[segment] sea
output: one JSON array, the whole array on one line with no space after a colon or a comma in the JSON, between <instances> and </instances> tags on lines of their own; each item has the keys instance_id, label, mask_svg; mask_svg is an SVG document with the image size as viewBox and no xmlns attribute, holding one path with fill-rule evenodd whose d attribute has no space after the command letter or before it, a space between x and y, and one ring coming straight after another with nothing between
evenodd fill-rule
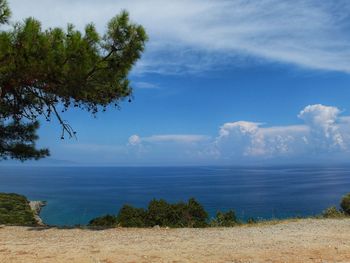
<instances>
[{"instance_id":1,"label":"sea","mask_svg":"<svg viewBox=\"0 0 350 263\"><path fill-rule=\"evenodd\" d=\"M245 167L73 167L45 167L1 166L0 171L0 192L24 194L30 200L40 200L47 201L47 205L42 209L41 216L46 224L61 226L69 226L85 224L95 217L107 214L117 214L122 205L127 204L145 208L150 200L162 198L170 202L185 201L192 197L200 202L212 217L219 211L235 210L236 214L242 221L252 217L259 219L285 218L310 216L319 214L329 206L339 206L341 197L350 191L350 166L334 167L303 166Z\"/></svg>"}]
</instances>

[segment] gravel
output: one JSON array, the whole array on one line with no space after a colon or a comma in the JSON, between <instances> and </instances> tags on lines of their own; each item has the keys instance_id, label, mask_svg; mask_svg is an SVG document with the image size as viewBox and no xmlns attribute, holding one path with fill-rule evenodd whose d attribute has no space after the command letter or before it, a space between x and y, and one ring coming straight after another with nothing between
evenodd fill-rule
<instances>
[{"instance_id":1,"label":"gravel","mask_svg":"<svg viewBox=\"0 0 350 263\"><path fill-rule=\"evenodd\" d=\"M153 228L149 229L133 229L119 228L104 230L80 229L38 228L0 226L0 263L15 263L19 262L28 263L50 263L67 262L78 263L151 262L211 262L215 263L242 262L340 262L350 262L350 219L305 219L301 220L289 220L274 224L267 223L250 226L242 226L230 228L178 229Z\"/></svg>"}]
</instances>

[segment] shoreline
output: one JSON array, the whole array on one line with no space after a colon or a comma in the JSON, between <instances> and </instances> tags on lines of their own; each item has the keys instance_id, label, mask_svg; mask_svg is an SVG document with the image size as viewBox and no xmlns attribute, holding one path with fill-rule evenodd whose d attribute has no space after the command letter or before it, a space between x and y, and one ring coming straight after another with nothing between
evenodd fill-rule
<instances>
[{"instance_id":1,"label":"shoreline","mask_svg":"<svg viewBox=\"0 0 350 263\"><path fill-rule=\"evenodd\" d=\"M34 217L39 227L40 226L47 226L43 221L41 217L40 218L40 213L43 207L47 205L47 202L45 201L29 201L29 205L34 214Z\"/></svg>"},{"instance_id":2,"label":"shoreline","mask_svg":"<svg viewBox=\"0 0 350 263\"><path fill-rule=\"evenodd\" d=\"M214 262L218 263L231 262L344 262L350 262L350 218L345 219L300 219L279 222L275 224L258 224L249 226L245 225L235 227L194 229L187 228L179 229L153 228L115 228L102 230L92 229L63 229L51 227L24 227L6 226L0 227L0 262L53 263L71 262L76 263L102 262L106 263L121 262L142 262L146 263L155 262L201 262L205 263Z\"/></svg>"}]
</instances>

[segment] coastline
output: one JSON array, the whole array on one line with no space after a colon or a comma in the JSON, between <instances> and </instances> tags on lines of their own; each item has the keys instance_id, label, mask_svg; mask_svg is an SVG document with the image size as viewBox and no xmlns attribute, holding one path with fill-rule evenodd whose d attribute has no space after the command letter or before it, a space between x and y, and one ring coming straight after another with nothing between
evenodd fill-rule
<instances>
[{"instance_id":1,"label":"coastline","mask_svg":"<svg viewBox=\"0 0 350 263\"><path fill-rule=\"evenodd\" d=\"M46 224L45 224L40 216L40 213L43 207L47 205L47 202L45 201L29 201L29 205L34 214L34 217L36 221L38 226L46 226Z\"/></svg>"},{"instance_id":2,"label":"coastline","mask_svg":"<svg viewBox=\"0 0 350 263\"><path fill-rule=\"evenodd\" d=\"M233 262L350 262L350 218L344 219L304 219L286 220L271 224L262 223L225 228L185 229L147 228L115 228L102 230L73 228L67 229L48 227L20 227L10 226L0 227L0 262L53 263L74 262L72 263L99 262L111 263L116 262L142 262L146 263L155 262L201 262L205 263L214 262L218 263Z\"/></svg>"}]
</instances>

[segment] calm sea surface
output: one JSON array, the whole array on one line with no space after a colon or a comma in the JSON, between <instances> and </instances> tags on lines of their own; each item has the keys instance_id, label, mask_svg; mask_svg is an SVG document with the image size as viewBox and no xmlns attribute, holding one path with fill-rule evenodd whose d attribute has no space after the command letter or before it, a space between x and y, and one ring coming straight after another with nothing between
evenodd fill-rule
<instances>
[{"instance_id":1,"label":"calm sea surface","mask_svg":"<svg viewBox=\"0 0 350 263\"><path fill-rule=\"evenodd\" d=\"M200 201L212 216L219 210L234 209L241 220L249 217L272 218L313 215L332 205L338 205L340 197L350 191L350 167L325 168L315 167L232 168L228 167L209 167L125 168L51 167L0 167L0 192L13 192L25 195L31 200L45 200L49 203L43 210L41 215L46 223L56 225L67 225L84 224L94 217L109 213L115 214L123 204L127 203L140 207L146 207L148 202L153 198L163 198L172 202L186 200L192 196Z\"/></svg>"}]
</instances>

